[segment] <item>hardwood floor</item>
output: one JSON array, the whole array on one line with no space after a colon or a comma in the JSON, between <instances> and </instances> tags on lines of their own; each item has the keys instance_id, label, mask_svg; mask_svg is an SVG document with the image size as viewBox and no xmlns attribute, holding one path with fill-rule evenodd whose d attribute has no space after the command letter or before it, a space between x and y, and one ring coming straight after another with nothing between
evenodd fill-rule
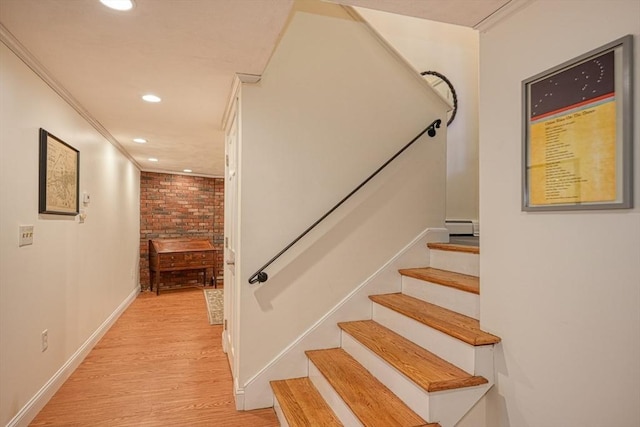
<instances>
[{"instance_id":1,"label":"hardwood floor","mask_svg":"<svg viewBox=\"0 0 640 427\"><path fill-rule=\"evenodd\" d=\"M165 291L158 296L149 292L142 293L119 319L33 421L30 426L172 426L261 427L280 426L272 408L253 411L241 412L235 410L230 369L221 345L222 325L209 326L202 289L186 289L178 291Z\"/></svg>"}]
</instances>

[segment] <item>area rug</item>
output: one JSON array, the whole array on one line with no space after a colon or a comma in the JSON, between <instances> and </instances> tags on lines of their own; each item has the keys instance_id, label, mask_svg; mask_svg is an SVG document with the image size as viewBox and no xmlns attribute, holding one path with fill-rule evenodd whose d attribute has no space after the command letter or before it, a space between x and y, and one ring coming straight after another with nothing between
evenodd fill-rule
<instances>
[{"instance_id":1,"label":"area rug","mask_svg":"<svg viewBox=\"0 0 640 427\"><path fill-rule=\"evenodd\" d=\"M204 289L204 294L207 307L209 321L210 325L217 325L223 323L223 289Z\"/></svg>"}]
</instances>

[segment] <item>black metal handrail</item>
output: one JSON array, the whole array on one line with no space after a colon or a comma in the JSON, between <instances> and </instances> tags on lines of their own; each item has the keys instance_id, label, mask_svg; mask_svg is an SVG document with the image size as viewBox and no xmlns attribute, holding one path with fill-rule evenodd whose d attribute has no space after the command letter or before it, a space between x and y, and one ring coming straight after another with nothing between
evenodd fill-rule
<instances>
[{"instance_id":1,"label":"black metal handrail","mask_svg":"<svg viewBox=\"0 0 640 427\"><path fill-rule=\"evenodd\" d=\"M425 132L431 137L436 136L436 129L441 127L441 119L436 119L427 127L423 130L395 154L359 185L341 200L333 207L316 221L302 233L286 246L252 275L248 280L250 284L261 283L268 281L268 275L263 271L277 259L293 246L352 196L401 154L422 136Z\"/></svg>"}]
</instances>

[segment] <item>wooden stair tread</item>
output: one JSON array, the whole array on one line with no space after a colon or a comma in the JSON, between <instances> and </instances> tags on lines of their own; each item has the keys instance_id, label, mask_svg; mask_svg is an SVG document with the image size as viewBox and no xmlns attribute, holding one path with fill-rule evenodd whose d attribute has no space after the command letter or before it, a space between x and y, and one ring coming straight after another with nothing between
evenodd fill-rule
<instances>
[{"instance_id":1,"label":"wooden stair tread","mask_svg":"<svg viewBox=\"0 0 640 427\"><path fill-rule=\"evenodd\" d=\"M428 268L419 268L403 269L399 270L400 274L417 279L434 283L472 293L479 294L480 289L479 282L479 278L475 276L427 267Z\"/></svg>"},{"instance_id":2,"label":"wooden stair tread","mask_svg":"<svg viewBox=\"0 0 640 427\"><path fill-rule=\"evenodd\" d=\"M430 424L425 421L414 412L352 357L341 348L306 351L306 354L355 415L365 427L387 427L396 426L401 427L434 426L438 424Z\"/></svg>"},{"instance_id":3,"label":"wooden stair tread","mask_svg":"<svg viewBox=\"0 0 640 427\"><path fill-rule=\"evenodd\" d=\"M390 309L400 313L417 321L474 346L494 344L500 342L500 338L491 334L485 332L480 329L478 320L410 296L399 293L376 295L370 295L369 298L373 301Z\"/></svg>"},{"instance_id":4,"label":"wooden stair tread","mask_svg":"<svg viewBox=\"0 0 640 427\"><path fill-rule=\"evenodd\" d=\"M283 413L290 427L303 427L313 425L320 425L330 427L344 426L338 419L308 377L274 381L269 382L280 404Z\"/></svg>"},{"instance_id":5,"label":"wooden stair tread","mask_svg":"<svg viewBox=\"0 0 640 427\"><path fill-rule=\"evenodd\" d=\"M489 383L485 378L471 375L463 370L372 320L345 322L338 323L339 327L361 343L426 391L432 392L474 386Z\"/></svg>"},{"instance_id":6,"label":"wooden stair tread","mask_svg":"<svg viewBox=\"0 0 640 427\"><path fill-rule=\"evenodd\" d=\"M463 245L459 244L445 243L428 243L427 245L429 249L435 249L439 250L459 252L475 254L479 254L481 249L477 246Z\"/></svg>"}]
</instances>

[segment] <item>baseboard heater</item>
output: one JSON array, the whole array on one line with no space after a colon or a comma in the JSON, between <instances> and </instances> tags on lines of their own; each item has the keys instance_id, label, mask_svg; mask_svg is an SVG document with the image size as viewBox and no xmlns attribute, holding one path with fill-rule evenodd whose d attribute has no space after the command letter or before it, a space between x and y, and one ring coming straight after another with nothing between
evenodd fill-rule
<instances>
[{"instance_id":1,"label":"baseboard heater","mask_svg":"<svg viewBox=\"0 0 640 427\"><path fill-rule=\"evenodd\" d=\"M474 220L446 220L445 223L450 235L458 235L475 236L479 236L479 222Z\"/></svg>"}]
</instances>

